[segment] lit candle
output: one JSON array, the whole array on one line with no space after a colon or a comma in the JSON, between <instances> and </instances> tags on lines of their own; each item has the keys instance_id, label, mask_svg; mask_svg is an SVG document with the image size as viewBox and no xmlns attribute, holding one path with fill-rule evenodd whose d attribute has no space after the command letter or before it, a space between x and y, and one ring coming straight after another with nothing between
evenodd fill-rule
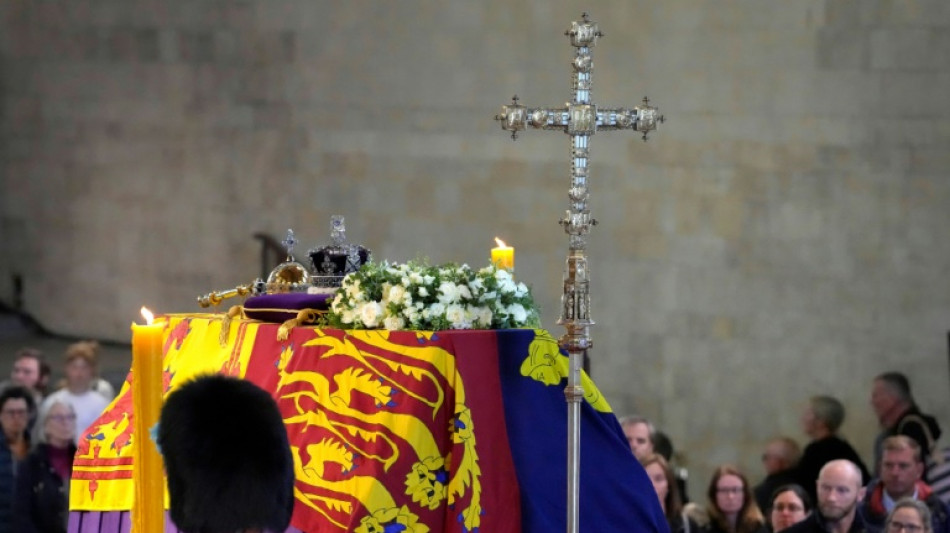
<instances>
[{"instance_id":1,"label":"lit candle","mask_svg":"<svg viewBox=\"0 0 950 533\"><path fill-rule=\"evenodd\" d=\"M514 270L514 248L506 245L505 242L496 237L495 240L498 246L491 249L491 262L499 268Z\"/></svg>"},{"instance_id":2,"label":"lit candle","mask_svg":"<svg viewBox=\"0 0 950 533\"><path fill-rule=\"evenodd\" d=\"M134 445L133 480L135 495L132 510L132 531L147 533L164 531L164 479L162 458L150 436L150 430L159 419L163 396L163 323L153 324L153 314L143 307L141 311L148 325L132 324L133 340L132 382L134 427L133 439Z\"/></svg>"}]
</instances>

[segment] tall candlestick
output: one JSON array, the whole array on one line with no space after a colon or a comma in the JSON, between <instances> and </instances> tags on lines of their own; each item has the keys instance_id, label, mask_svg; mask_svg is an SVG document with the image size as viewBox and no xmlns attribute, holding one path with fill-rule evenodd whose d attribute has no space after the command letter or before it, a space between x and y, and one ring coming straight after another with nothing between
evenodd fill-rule
<instances>
[{"instance_id":1,"label":"tall candlestick","mask_svg":"<svg viewBox=\"0 0 950 533\"><path fill-rule=\"evenodd\" d=\"M134 428L133 440L134 446L133 480L135 495L132 511L132 533L159 533L164 531L164 478L162 458L150 436L150 429L158 422L163 398L163 335L164 323L152 324L152 315L144 306L141 310L147 321L146 325L132 324L133 342L132 381Z\"/></svg>"},{"instance_id":2,"label":"tall candlestick","mask_svg":"<svg viewBox=\"0 0 950 533\"><path fill-rule=\"evenodd\" d=\"M499 268L514 270L514 248L506 245L504 241L496 237L495 240L498 246L491 249L491 262Z\"/></svg>"}]
</instances>

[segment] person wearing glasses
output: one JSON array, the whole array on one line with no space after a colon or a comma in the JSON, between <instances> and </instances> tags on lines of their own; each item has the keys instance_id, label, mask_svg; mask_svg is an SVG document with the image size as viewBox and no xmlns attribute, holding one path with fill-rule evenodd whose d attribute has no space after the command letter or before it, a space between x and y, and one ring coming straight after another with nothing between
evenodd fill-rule
<instances>
[{"instance_id":1,"label":"person wearing glasses","mask_svg":"<svg viewBox=\"0 0 950 533\"><path fill-rule=\"evenodd\" d=\"M784 530L808 517L812 510L811 501L806 491L800 486L796 484L788 484L777 488L774 492L770 502L770 520L773 532L777 533Z\"/></svg>"},{"instance_id":2,"label":"person wearing glasses","mask_svg":"<svg viewBox=\"0 0 950 533\"><path fill-rule=\"evenodd\" d=\"M68 517L68 490L76 447L73 440L76 430L76 412L67 401L54 401L41 407L37 420L36 446L19 468L16 481L17 485L14 506L14 516L17 532L54 533L66 533Z\"/></svg>"},{"instance_id":3,"label":"person wearing glasses","mask_svg":"<svg viewBox=\"0 0 950 533\"><path fill-rule=\"evenodd\" d=\"M11 386L0 393L0 533L6 533L11 531L13 507L17 462L24 457L29 450L30 444L27 429L33 408L33 396L29 390L21 386Z\"/></svg>"},{"instance_id":4,"label":"person wearing glasses","mask_svg":"<svg viewBox=\"0 0 950 533\"><path fill-rule=\"evenodd\" d=\"M729 465L722 465L715 470L707 491L707 510L709 517L709 523L705 531L709 533L764 533L768 531L762 514L753 497L751 489L745 476L736 467Z\"/></svg>"},{"instance_id":5,"label":"person wearing glasses","mask_svg":"<svg viewBox=\"0 0 950 533\"><path fill-rule=\"evenodd\" d=\"M856 513L858 504L864 496L866 490L862 485L862 474L859 467L847 459L837 459L829 462L821 469L816 483L818 496L816 511L804 520L789 527L784 533L866 533L865 525L860 515Z\"/></svg>"},{"instance_id":6,"label":"person wearing glasses","mask_svg":"<svg viewBox=\"0 0 950 533\"><path fill-rule=\"evenodd\" d=\"M885 530L889 533L935 533L931 526L931 514L927 506L919 500L903 499L896 503L894 508L887 517L885 524Z\"/></svg>"},{"instance_id":7,"label":"person wearing glasses","mask_svg":"<svg viewBox=\"0 0 950 533\"><path fill-rule=\"evenodd\" d=\"M922 481L924 468L921 456L921 448L913 438L903 435L887 437L883 442L881 464L877 466L881 477L868 486L868 495L858 509L868 527L869 532L878 533L884 530L886 516L896 507L896 501L906 498L922 502L928 509L932 520L932 530L936 533L950 533L950 508L936 495L931 487Z\"/></svg>"}]
</instances>

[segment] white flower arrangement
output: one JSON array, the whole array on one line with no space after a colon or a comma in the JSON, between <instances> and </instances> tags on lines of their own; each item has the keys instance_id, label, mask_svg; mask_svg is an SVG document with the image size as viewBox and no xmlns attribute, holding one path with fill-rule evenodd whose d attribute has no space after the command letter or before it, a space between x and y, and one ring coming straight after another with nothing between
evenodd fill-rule
<instances>
[{"instance_id":1,"label":"white flower arrangement","mask_svg":"<svg viewBox=\"0 0 950 533\"><path fill-rule=\"evenodd\" d=\"M439 266L431 266L422 262L401 263L366 263L360 270L345 277L332 302L327 322L332 326L346 329L429 330L462 329L499 329L529 327L540 327L539 311L527 286L514 280L510 271L492 265L476 271L465 265L450 264Z\"/></svg>"}]
</instances>

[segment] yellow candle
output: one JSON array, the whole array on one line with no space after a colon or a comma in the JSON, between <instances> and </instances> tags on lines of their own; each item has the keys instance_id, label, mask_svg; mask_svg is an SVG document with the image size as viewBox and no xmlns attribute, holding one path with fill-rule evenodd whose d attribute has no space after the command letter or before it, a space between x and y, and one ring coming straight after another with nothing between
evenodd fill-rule
<instances>
[{"instance_id":1,"label":"yellow candle","mask_svg":"<svg viewBox=\"0 0 950 533\"><path fill-rule=\"evenodd\" d=\"M499 268L514 270L514 248L506 245L503 241L496 237L495 240L498 246L491 249L491 262Z\"/></svg>"},{"instance_id":2,"label":"yellow candle","mask_svg":"<svg viewBox=\"0 0 950 533\"><path fill-rule=\"evenodd\" d=\"M164 532L164 475L162 458L150 436L150 429L158 422L163 398L163 345L162 340L164 323L152 324L153 315L144 306L141 313L146 317L147 325L132 324L133 340L132 381L134 427L133 440L134 446L133 479L135 494L132 510L132 533Z\"/></svg>"}]
</instances>

